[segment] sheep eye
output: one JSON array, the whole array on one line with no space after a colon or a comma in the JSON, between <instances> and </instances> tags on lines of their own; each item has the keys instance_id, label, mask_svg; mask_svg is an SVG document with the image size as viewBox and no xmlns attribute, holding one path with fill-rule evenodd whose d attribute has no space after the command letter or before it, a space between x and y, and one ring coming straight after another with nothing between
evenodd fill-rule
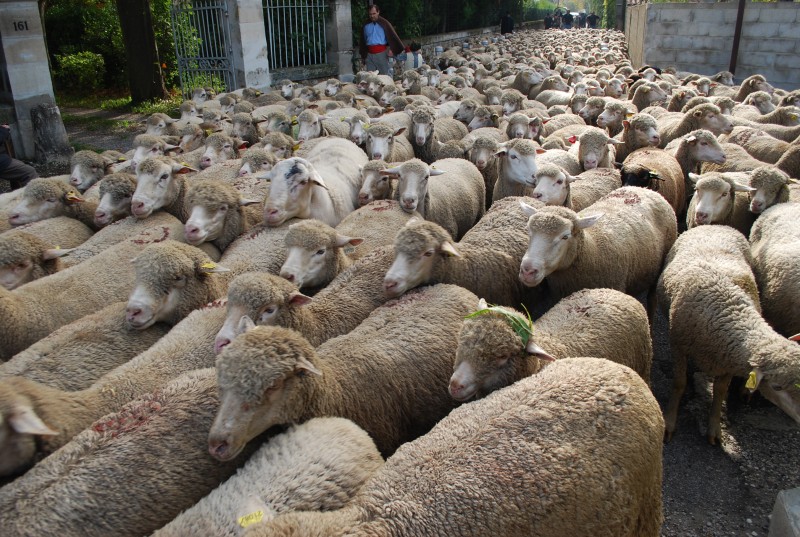
<instances>
[{"instance_id":1,"label":"sheep eye","mask_svg":"<svg viewBox=\"0 0 800 537\"><path fill-rule=\"evenodd\" d=\"M570 234L566 234L561 237L561 240L568 240L571 236Z\"/></svg>"},{"instance_id":2,"label":"sheep eye","mask_svg":"<svg viewBox=\"0 0 800 537\"><path fill-rule=\"evenodd\" d=\"M326 250L327 249L323 248L316 251L315 255L321 255L325 254Z\"/></svg>"},{"instance_id":3,"label":"sheep eye","mask_svg":"<svg viewBox=\"0 0 800 537\"><path fill-rule=\"evenodd\" d=\"M226 205L221 205L218 210L221 212L226 212L228 210L228 206Z\"/></svg>"},{"instance_id":4,"label":"sheep eye","mask_svg":"<svg viewBox=\"0 0 800 537\"><path fill-rule=\"evenodd\" d=\"M425 252L424 252L423 256L426 257L431 257L434 253L434 251L433 250L429 250Z\"/></svg>"},{"instance_id":5,"label":"sheep eye","mask_svg":"<svg viewBox=\"0 0 800 537\"><path fill-rule=\"evenodd\" d=\"M168 179L169 175L166 173L165 173L161 175L159 179L161 181L166 181Z\"/></svg>"},{"instance_id":6,"label":"sheep eye","mask_svg":"<svg viewBox=\"0 0 800 537\"><path fill-rule=\"evenodd\" d=\"M560 185L563 184L563 180L558 180L557 179L556 184Z\"/></svg>"},{"instance_id":7,"label":"sheep eye","mask_svg":"<svg viewBox=\"0 0 800 537\"><path fill-rule=\"evenodd\" d=\"M772 383L771 388L776 391L781 391L784 389L783 386L777 385L778 384L773 384Z\"/></svg>"},{"instance_id":8,"label":"sheep eye","mask_svg":"<svg viewBox=\"0 0 800 537\"><path fill-rule=\"evenodd\" d=\"M512 154L511 156L510 154L510 158L513 159L517 159L517 156Z\"/></svg>"},{"instance_id":9,"label":"sheep eye","mask_svg":"<svg viewBox=\"0 0 800 537\"><path fill-rule=\"evenodd\" d=\"M722 194L722 197L726 197L730 194L727 192L726 192Z\"/></svg>"},{"instance_id":10,"label":"sheep eye","mask_svg":"<svg viewBox=\"0 0 800 537\"><path fill-rule=\"evenodd\" d=\"M46 201L49 203L55 203L57 201L56 198L48 198Z\"/></svg>"},{"instance_id":11,"label":"sheep eye","mask_svg":"<svg viewBox=\"0 0 800 537\"><path fill-rule=\"evenodd\" d=\"M275 313L276 309L276 307L274 306L268 306L268 307L264 309L262 313L262 317L265 315L271 315Z\"/></svg>"}]
</instances>

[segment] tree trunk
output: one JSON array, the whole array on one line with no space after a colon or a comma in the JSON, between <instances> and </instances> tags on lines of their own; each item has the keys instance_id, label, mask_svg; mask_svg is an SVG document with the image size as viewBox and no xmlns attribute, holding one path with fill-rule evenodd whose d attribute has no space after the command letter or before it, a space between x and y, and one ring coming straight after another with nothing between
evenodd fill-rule
<instances>
[{"instance_id":1,"label":"tree trunk","mask_svg":"<svg viewBox=\"0 0 800 537\"><path fill-rule=\"evenodd\" d=\"M168 97L164 82L154 34L150 4L150 0L117 0L117 6L126 53L128 68L129 85L133 104L155 99L163 99Z\"/></svg>"},{"instance_id":2,"label":"tree trunk","mask_svg":"<svg viewBox=\"0 0 800 537\"><path fill-rule=\"evenodd\" d=\"M74 150L70 145L58 107L54 104L48 103L43 103L33 107L30 111L34 135L35 159L43 169L39 171L42 177L52 175L69 173L69 163Z\"/></svg>"}]
</instances>

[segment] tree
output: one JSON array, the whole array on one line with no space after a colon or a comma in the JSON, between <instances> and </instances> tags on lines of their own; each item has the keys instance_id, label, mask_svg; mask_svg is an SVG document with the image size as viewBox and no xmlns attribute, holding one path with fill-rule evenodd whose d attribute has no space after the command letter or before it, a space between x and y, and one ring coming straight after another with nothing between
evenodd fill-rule
<instances>
[{"instance_id":1,"label":"tree","mask_svg":"<svg viewBox=\"0 0 800 537\"><path fill-rule=\"evenodd\" d=\"M164 99L168 97L164 82L156 43L150 4L150 0L117 0L117 7L126 53L128 68L129 87L133 104L155 99Z\"/></svg>"}]
</instances>

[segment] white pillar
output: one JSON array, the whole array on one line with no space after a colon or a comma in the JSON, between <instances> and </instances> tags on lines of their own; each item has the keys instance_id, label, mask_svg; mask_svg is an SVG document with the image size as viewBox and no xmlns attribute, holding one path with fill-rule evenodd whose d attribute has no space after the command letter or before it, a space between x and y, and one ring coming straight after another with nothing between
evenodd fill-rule
<instances>
[{"instance_id":1,"label":"white pillar","mask_svg":"<svg viewBox=\"0 0 800 537\"><path fill-rule=\"evenodd\" d=\"M30 111L35 106L42 103L54 104L55 102L40 16L36 1L22 1L0 0L0 43L5 61L3 68L6 74L16 116L16 124L11 124L14 147L18 158L33 159L35 155L33 128Z\"/></svg>"},{"instance_id":2,"label":"white pillar","mask_svg":"<svg viewBox=\"0 0 800 537\"><path fill-rule=\"evenodd\" d=\"M352 65L353 53L353 41L351 20L352 16L351 0L331 0L330 7L332 11L326 30L329 45L327 53L327 63L338 65L338 73L340 78L344 75L353 75Z\"/></svg>"},{"instance_id":3,"label":"white pillar","mask_svg":"<svg viewBox=\"0 0 800 537\"><path fill-rule=\"evenodd\" d=\"M229 16L233 54L233 64L237 72L237 82L240 87L251 87L263 91L268 90L271 84L262 0L229 0Z\"/></svg>"}]
</instances>

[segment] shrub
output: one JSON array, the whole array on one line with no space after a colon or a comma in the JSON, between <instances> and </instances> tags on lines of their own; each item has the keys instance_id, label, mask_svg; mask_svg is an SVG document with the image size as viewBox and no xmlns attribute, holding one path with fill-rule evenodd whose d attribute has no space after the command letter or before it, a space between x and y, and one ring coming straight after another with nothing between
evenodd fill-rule
<instances>
[{"instance_id":1,"label":"shrub","mask_svg":"<svg viewBox=\"0 0 800 537\"><path fill-rule=\"evenodd\" d=\"M102 84L105 71L105 66L103 58L100 54L89 52L78 52L74 54L55 55L59 66L55 74L56 79L61 88L71 91L80 91L95 90Z\"/></svg>"}]
</instances>

